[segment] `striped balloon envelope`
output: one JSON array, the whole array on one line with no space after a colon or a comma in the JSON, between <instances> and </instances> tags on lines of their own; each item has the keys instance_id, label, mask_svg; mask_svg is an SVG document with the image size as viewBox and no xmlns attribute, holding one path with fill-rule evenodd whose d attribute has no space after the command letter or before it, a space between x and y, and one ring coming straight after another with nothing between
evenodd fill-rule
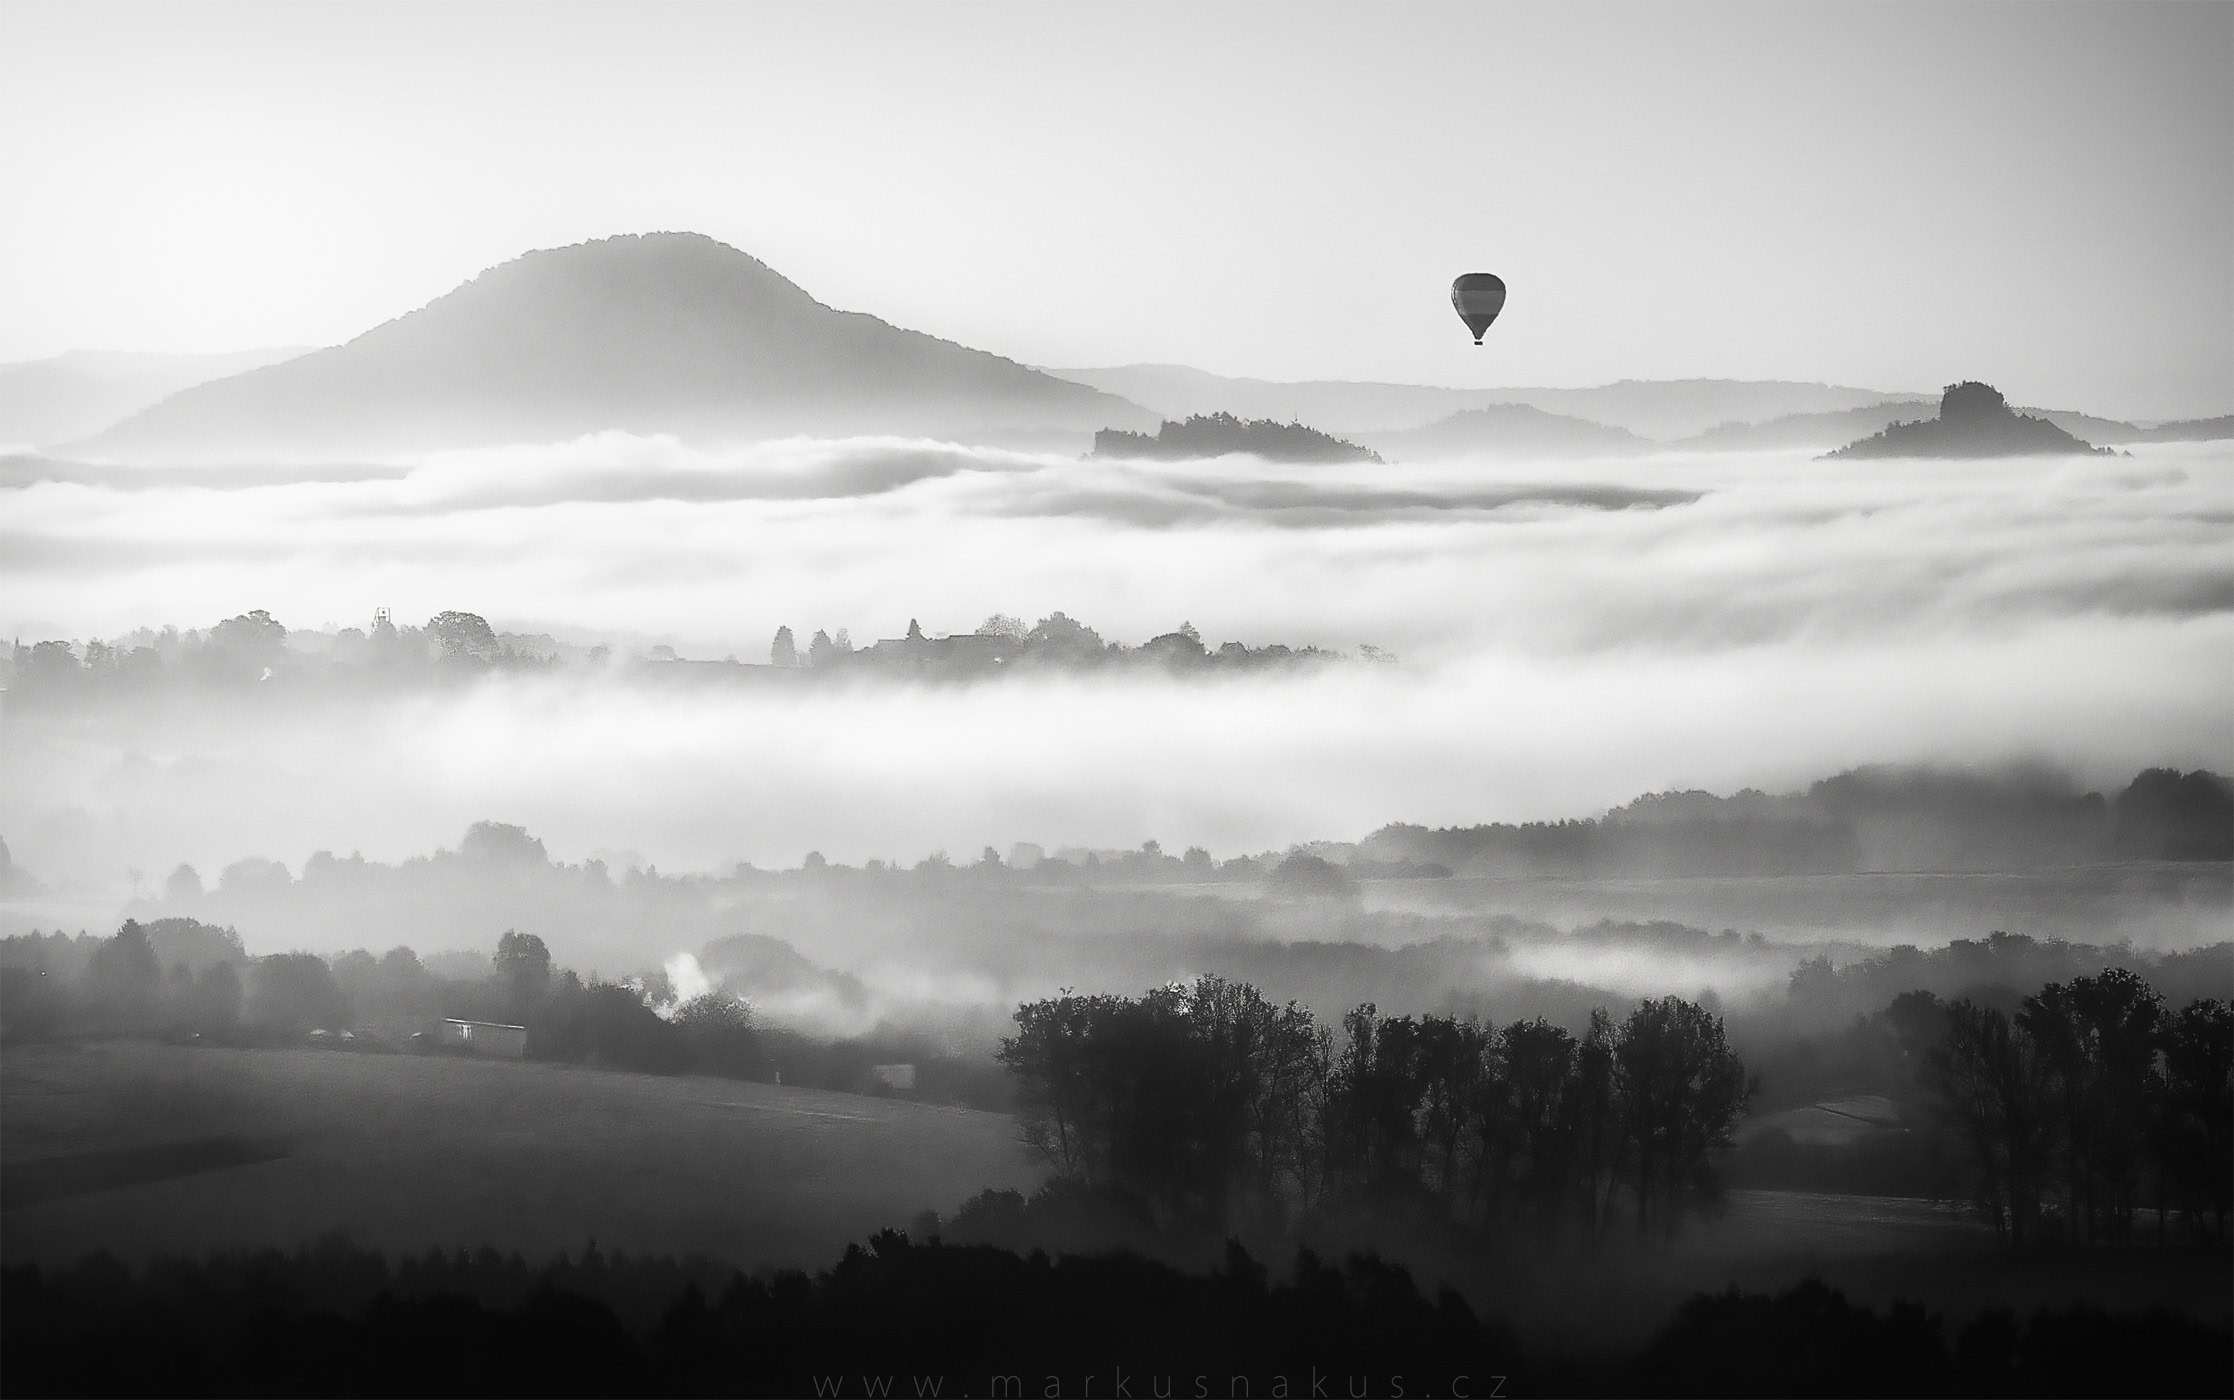
<instances>
[{"instance_id":1,"label":"striped balloon envelope","mask_svg":"<svg viewBox=\"0 0 2234 1400\"><path fill-rule=\"evenodd\" d=\"M1500 313L1506 300L1506 287L1501 278L1492 273L1476 272L1462 275L1452 283L1451 301L1458 314L1473 336L1475 345L1481 344L1483 335Z\"/></svg>"}]
</instances>

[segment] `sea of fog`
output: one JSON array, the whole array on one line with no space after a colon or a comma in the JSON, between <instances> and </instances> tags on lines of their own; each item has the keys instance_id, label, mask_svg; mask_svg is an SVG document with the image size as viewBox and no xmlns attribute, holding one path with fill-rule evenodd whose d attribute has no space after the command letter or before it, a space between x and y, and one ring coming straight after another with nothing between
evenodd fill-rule
<instances>
[{"instance_id":1,"label":"sea of fog","mask_svg":"<svg viewBox=\"0 0 2234 1400\"><path fill-rule=\"evenodd\" d=\"M258 606L300 630L469 609L505 631L761 660L778 625L879 637L970 630L986 615L1068 613L1129 644L1191 621L1207 641L1385 648L1399 661L1192 681L1134 671L953 686L674 687L615 670L492 677L468 688L290 704L180 702L130 718L11 717L0 740L0 830L20 866L51 882L110 886L190 860L208 871L252 852L298 865L317 848L393 860L451 843L476 818L524 824L562 860L621 850L667 869L920 856L1018 842L1255 851L1407 821L1435 824L1589 815L1651 789L1791 788L1859 763L2048 763L2109 787L2146 765L2234 766L2234 445L2145 445L2126 458L1832 463L1789 454L1298 468L1239 458L1151 466L883 439L782 442L722 452L611 433L575 442L316 471L17 468L0 478L0 623L19 639L112 637L139 626L199 627Z\"/></svg>"}]
</instances>

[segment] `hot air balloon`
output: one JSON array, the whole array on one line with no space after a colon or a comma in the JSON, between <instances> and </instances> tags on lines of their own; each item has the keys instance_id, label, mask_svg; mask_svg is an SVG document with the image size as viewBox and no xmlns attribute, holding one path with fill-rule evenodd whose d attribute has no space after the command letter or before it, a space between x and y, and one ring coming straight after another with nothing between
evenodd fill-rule
<instances>
[{"instance_id":1,"label":"hot air balloon","mask_svg":"<svg viewBox=\"0 0 2234 1400\"><path fill-rule=\"evenodd\" d=\"M1471 333L1477 346L1481 344L1483 335L1500 313L1506 298L1506 287L1501 278L1492 273L1476 272L1459 276L1452 284L1451 301L1458 314Z\"/></svg>"}]
</instances>

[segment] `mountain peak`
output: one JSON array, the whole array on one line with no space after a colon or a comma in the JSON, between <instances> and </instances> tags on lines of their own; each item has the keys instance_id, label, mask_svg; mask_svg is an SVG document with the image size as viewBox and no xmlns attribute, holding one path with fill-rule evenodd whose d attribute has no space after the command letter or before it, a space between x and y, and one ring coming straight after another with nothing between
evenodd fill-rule
<instances>
[{"instance_id":1,"label":"mountain peak","mask_svg":"<svg viewBox=\"0 0 2234 1400\"><path fill-rule=\"evenodd\" d=\"M1867 458L1903 457L1958 458L2034 455L2114 455L2110 449L2094 447L2046 419L2015 413L1997 388L1979 381L1969 380L1945 386L1936 419L1893 423L1875 435L1858 440L1827 455L1834 457Z\"/></svg>"},{"instance_id":2,"label":"mountain peak","mask_svg":"<svg viewBox=\"0 0 2234 1400\"><path fill-rule=\"evenodd\" d=\"M718 441L805 434L892 433L1022 441L1083 439L1098 427L1147 421L1147 415L1122 400L984 352L824 305L758 258L703 234L670 231L620 235L531 252L489 268L429 303L334 348L178 393L82 445L97 455L253 459L352 457L568 438L609 429Z\"/></svg>"},{"instance_id":3,"label":"mountain peak","mask_svg":"<svg viewBox=\"0 0 2234 1400\"><path fill-rule=\"evenodd\" d=\"M705 234L689 231L656 231L616 234L577 243L530 250L486 270L466 285L515 268L538 273L552 269L599 267L617 269L635 267L772 279L796 291L800 289L764 262L741 249Z\"/></svg>"},{"instance_id":4,"label":"mountain peak","mask_svg":"<svg viewBox=\"0 0 2234 1400\"><path fill-rule=\"evenodd\" d=\"M831 311L759 259L709 236L684 231L619 235L532 251L488 268L433 302L366 333L367 337L445 313L501 323L484 327L494 333L546 334L560 317L584 318L576 332L588 332L593 324L608 336L625 330L628 322L648 317L664 327L742 313L804 315Z\"/></svg>"}]
</instances>

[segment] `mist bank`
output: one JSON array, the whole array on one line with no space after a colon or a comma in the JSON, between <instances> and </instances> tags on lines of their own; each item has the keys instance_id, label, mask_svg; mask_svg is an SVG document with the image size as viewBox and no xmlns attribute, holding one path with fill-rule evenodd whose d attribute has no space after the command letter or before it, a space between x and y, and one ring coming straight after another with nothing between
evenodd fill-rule
<instances>
[{"instance_id":1,"label":"mist bank","mask_svg":"<svg viewBox=\"0 0 2234 1400\"><path fill-rule=\"evenodd\" d=\"M1987 769L2040 763L2067 773L2074 791L2116 792L2147 766L2233 771L2216 649L2234 636L2234 618L2100 629L2083 622L1925 652L1836 647L1550 661L1516 656L1441 667L1361 667L1195 679L1159 674L1019 677L988 685L840 685L807 689L676 686L599 673L499 674L421 692L302 693L275 686L175 692L96 705L10 706L4 738L0 828L21 865L55 888L126 889L186 861L213 872L250 853L298 862L320 849L399 861L485 818L525 825L563 857L696 870L797 864L810 850L853 865L876 859L911 865L938 850L965 862L987 845L1132 850L1148 840L1235 855L1359 837L1389 822L1436 828L1594 816L1648 791L1792 792L1829 773L1866 764Z\"/></svg>"},{"instance_id":2,"label":"mist bank","mask_svg":"<svg viewBox=\"0 0 2234 1400\"><path fill-rule=\"evenodd\" d=\"M71 898L19 869L0 912L8 930L108 926L122 913L152 922L181 916L232 929L255 951L381 949L405 940L434 966L475 962L504 930L530 931L573 966L638 976L676 1002L734 985L765 1012L826 1034L863 1034L893 1019L988 1041L1006 1006L1065 986L1128 988L1211 971L1241 976L1334 1013L1359 1000L1432 1011L1488 996L1497 1010L1547 1014L1594 996L1710 992L1737 1002L1772 994L1810 957L1852 962L2007 930L2072 946L2117 946L2128 959L2220 945L2234 916L2234 864L2222 850L2227 792L2223 779L2154 769L2105 798L2030 772L2006 776L1852 773L1789 796L1680 794L1630 803L1600 819L1429 833L1494 862L1511 854L1649 857L1667 876L1480 877L1386 859L1385 843L1412 833L1221 858L1202 848L1067 849L1027 843L961 860L850 864L813 852L791 869L740 864L698 874L664 870L625 852L567 862L520 826L475 822L454 845L390 863L320 850L298 864L252 854L221 865L169 867L131 895ZM1856 835L1823 817L1852 806L1857 789L1870 798L1857 808L1876 828L1974 838L1950 852L1998 857L1993 868L1899 874L1825 873L1815 863ZM2149 858L2072 865L2074 823L2098 820L2102 853ZM1791 869L1766 869L1778 853L1798 858Z\"/></svg>"},{"instance_id":3,"label":"mist bank","mask_svg":"<svg viewBox=\"0 0 2234 1400\"><path fill-rule=\"evenodd\" d=\"M465 867L490 858L484 847L399 869L322 861L295 884L140 901L118 935L32 931L0 941L8 1000L0 1030L11 1037L154 1032L200 1005L197 990L222 993L265 1044L299 1042L312 1028L353 1029L393 1049L438 1015L522 1023L560 986L616 1000L604 1009L648 1032L654 1019L712 1033L747 1028L886 1048L881 1060L987 1057L1019 1004L1073 988L1089 995L1217 977L1239 979L1332 1022L1363 1002L1390 1014L1545 1019L1579 1033L1596 1007L1677 994L1729 1015L1748 1039L1789 1041L1833 1032L1909 991L2009 1002L2030 983L2129 967L2183 998L2234 996L2234 948L2222 920L2182 946L2013 934L1948 936L1953 920L1891 948L1704 929L1666 920L1557 927L1489 912L1434 917L1203 899L1000 885L976 875L825 870L790 879L633 877L617 883L595 868L513 869L511 899ZM130 1026L101 1020L104 994L71 998L122 978L132 986ZM216 964L232 967L232 989L202 987Z\"/></svg>"},{"instance_id":4,"label":"mist bank","mask_svg":"<svg viewBox=\"0 0 2234 1400\"><path fill-rule=\"evenodd\" d=\"M939 851L967 866L984 847L1258 854L1405 825L1438 830L1598 816L1646 792L1799 793L1824 776L1867 767L2051 771L2109 803L2145 767L2234 771L2225 686L2234 658L2234 452L2212 444L2143 446L2132 460L1819 463L1780 453L1500 464L1278 466L1247 458L1114 463L910 439L797 440L723 452L605 433L565 444L433 454L384 472L282 471L269 478L33 463L0 479L0 618L27 640L119 639L136 629L267 615L329 648L328 684L260 664L189 684L10 697L0 728L0 834L41 889L37 919L97 928L182 861L216 874L249 855L302 866L315 851L401 864L484 819L524 826L561 862L711 872L828 861L913 866ZM963 632L991 614L1079 618L1132 643L1177 636L1397 654L1402 663L1175 674L1163 667L1035 671L952 685L807 668L814 685L698 685L689 666L449 667L427 684L390 685L347 664L344 627L369 625L378 607L409 621L472 614L497 638L546 638L556 655L677 656L711 662L768 656L779 628L876 638ZM1561 925L1660 917L1663 896L1701 923L1883 940L2006 927L1982 886L1923 918L1927 892L1909 889L1847 925L1848 901L1636 893L1612 882L1748 866L1677 861L1659 836L1621 860L1485 861L1480 851L1393 853L1399 863L1449 865L1454 881L1368 882L1367 900L1436 912L1455 880L1573 880L1469 897L1465 913L1499 900ZM1996 863L2001 817L1990 809L1915 828L1867 819L1829 861L1777 864L1836 881L1841 871ZM2122 907L2172 911L2133 935L2166 946L2191 937L2193 900L2146 891ZM2048 897L2025 897L2027 917L2071 920ZM598 935L641 952L634 927ZM458 929L475 946L502 923Z\"/></svg>"},{"instance_id":5,"label":"mist bank","mask_svg":"<svg viewBox=\"0 0 2234 1400\"><path fill-rule=\"evenodd\" d=\"M669 643L687 657L763 657L778 626L894 637L912 616L933 633L964 631L992 613L1085 617L1109 636L1145 640L1191 620L1205 635L1349 649L1366 640L1421 660L1827 645L1925 646L2082 619L2114 632L2121 624L2218 618L2234 607L2234 446L2150 444L2129 460L1818 463L1797 452L1489 463L1276 465L1241 456L1181 462L1098 461L909 439L791 440L720 452L611 432L566 443L432 454L395 473L304 468L256 477L17 460L0 473L0 627L25 640L108 638L142 627L198 627L261 607L295 630L364 626L382 606L400 621L464 609L509 632Z\"/></svg>"}]
</instances>

